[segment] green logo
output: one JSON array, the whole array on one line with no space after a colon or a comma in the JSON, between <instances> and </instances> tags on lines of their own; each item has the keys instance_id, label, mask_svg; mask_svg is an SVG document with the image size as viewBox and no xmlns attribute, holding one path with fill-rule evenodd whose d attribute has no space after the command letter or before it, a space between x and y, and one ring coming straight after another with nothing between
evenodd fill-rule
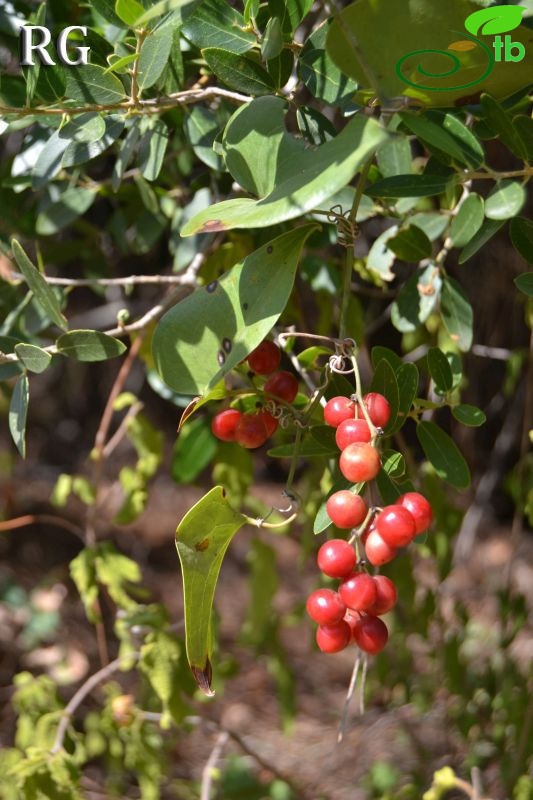
<instances>
[{"instance_id":1,"label":"green logo","mask_svg":"<svg viewBox=\"0 0 533 800\"><path fill-rule=\"evenodd\" d=\"M496 62L520 62L525 56L525 46L520 42L513 42L511 35L500 36L517 28L521 23L524 6L504 6L500 5L482 9L471 14L465 21L466 37L449 45L448 50L423 49L411 52L399 59L396 65L396 73L401 80L414 88L432 91L449 91L468 88L484 81L491 73ZM417 67L417 73L430 78L446 78L458 72L462 66L459 58L451 51L464 52L479 46L486 52L488 62L485 72L476 80L458 85L442 87L428 86L416 83L404 75L402 70L406 61L416 56L440 54L451 60L452 65L449 70L437 73L426 70L420 62ZM495 35L492 48L475 36L480 33L486 35ZM454 31L460 36L465 36L464 32Z\"/></svg>"}]
</instances>

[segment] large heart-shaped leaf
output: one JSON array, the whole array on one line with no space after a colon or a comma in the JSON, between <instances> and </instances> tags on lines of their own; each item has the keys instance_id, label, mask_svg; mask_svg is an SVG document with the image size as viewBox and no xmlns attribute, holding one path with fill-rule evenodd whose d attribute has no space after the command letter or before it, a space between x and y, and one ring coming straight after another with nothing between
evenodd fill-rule
<instances>
[{"instance_id":1,"label":"large heart-shaped leaf","mask_svg":"<svg viewBox=\"0 0 533 800\"><path fill-rule=\"evenodd\" d=\"M494 59L492 34L485 27L474 37L469 33L462 33L467 17L480 9L477 4L468 0L451 0L437 4L429 0L407 3L388 0L358 0L336 14L328 35L327 49L331 57L343 72L374 95L384 98L403 96L413 97L423 105L450 107L482 90L489 92L497 98L504 98L530 84L533 64L533 31L522 25L513 30L512 39L525 47L523 60L511 64ZM474 46L467 49L453 47L459 38ZM494 18L501 10L490 9Z\"/></svg>"},{"instance_id":2,"label":"large heart-shaped leaf","mask_svg":"<svg viewBox=\"0 0 533 800\"><path fill-rule=\"evenodd\" d=\"M248 191L259 195L259 199L240 198L223 201L212 206L196 215L186 223L181 232L182 236L239 228L264 227L298 217L321 204L348 183L363 163L387 137L387 133L373 120L356 114L337 137L317 147L310 147L302 140L297 140L286 132L284 121L285 101L279 97L268 96L256 99L240 109L232 116L225 130L223 141L228 169L239 184Z\"/></svg>"},{"instance_id":3,"label":"large heart-shaped leaf","mask_svg":"<svg viewBox=\"0 0 533 800\"><path fill-rule=\"evenodd\" d=\"M284 309L292 289L300 251L305 241L317 226L310 224L285 233L252 253L233 267L220 279L198 290L168 311L157 326L153 339L153 354L158 371L166 383L180 394L200 395L215 384L253 350L271 329Z\"/></svg>"},{"instance_id":4,"label":"large heart-shaped leaf","mask_svg":"<svg viewBox=\"0 0 533 800\"><path fill-rule=\"evenodd\" d=\"M227 502L224 489L220 486L216 486L189 510L178 526L176 533L176 545L182 570L185 614L185 631L187 658L199 687L208 695L212 695L211 684L211 617L216 584L224 555L233 537L246 521L246 517L232 509Z\"/></svg>"}]
</instances>

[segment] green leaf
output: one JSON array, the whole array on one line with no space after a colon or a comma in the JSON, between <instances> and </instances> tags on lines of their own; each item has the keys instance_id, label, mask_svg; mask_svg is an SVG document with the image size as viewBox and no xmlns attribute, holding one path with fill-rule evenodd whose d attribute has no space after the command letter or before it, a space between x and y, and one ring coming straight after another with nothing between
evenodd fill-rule
<instances>
[{"instance_id":1,"label":"green leaf","mask_svg":"<svg viewBox=\"0 0 533 800\"><path fill-rule=\"evenodd\" d=\"M385 98L412 97L419 106L436 106L442 109L451 109L467 102L474 102L480 88L499 98L506 98L530 84L533 59L531 31L523 25L516 29L512 40L522 42L526 56L518 63L508 64L505 60L495 61L492 40L472 39L471 34L461 34L465 19L475 5L465 0L450 0L437 6L426 0L410 3L392 3L388 0L357 0L336 13L328 35L327 48L330 55L342 72L357 82L365 91L365 98L375 96ZM468 38L475 46L465 52L449 50L456 40Z\"/></svg>"},{"instance_id":2,"label":"green leaf","mask_svg":"<svg viewBox=\"0 0 533 800\"><path fill-rule=\"evenodd\" d=\"M510 221L510 235L513 245L520 255L529 263L533 263L533 221L522 217L519 217Z\"/></svg>"},{"instance_id":3,"label":"green leaf","mask_svg":"<svg viewBox=\"0 0 533 800\"><path fill-rule=\"evenodd\" d=\"M222 167L222 162L220 157L213 151L213 144L219 129L219 124L215 115L211 110L200 105L193 106L185 121L185 126L189 140L196 156L205 164L212 169L219 171Z\"/></svg>"},{"instance_id":4,"label":"green leaf","mask_svg":"<svg viewBox=\"0 0 533 800\"><path fill-rule=\"evenodd\" d=\"M221 279L197 290L168 311L159 322L153 337L153 353L158 371L169 386L181 394L199 395L214 386L261 342L280 316L291 293L301 248L317 225L311 224L289 231L261 247L225 273Z\"/></svg>"},{"instance_id":5,"label":"green leaf","mask_svg":"<svg viewBox=\"0 0 533 800\"><path fill-rule=\"evenodd\" d=\"M384 505L394 504L401 495L402 491L398 485L390 478L384 468L382 468L376 478L376 482L378 490Z\"/></svg>"},{"instance_id":6,"label":"green leaf","mask_svg":"<svg viewBox=\"0 0 533 800\"><path fill-rule=\"evenodd\" d=\"M405 474L405 458L401 453L393 450L385 450L382 455L382 468L385 473L392 478L399 477Z\"/></svg>"},{"instance_id":7,"label":"green leaf","mask_svg":"<svg viewBox=\"0 0 533 800\"><path fill-rule=\"evenodd\" d=\"M69 568L71 577L77 589L84 606L88 620L94 624L99 620L99 616L96 611L96 605L99 591L96 577L95 562L95 550L92 548L84 548L70 563Z\"/></svg>"},{"instance_id":8,"label":"green leaf","mask_svg":"<svg viewBox=\"0 0 533 800\"><path fill-rule=\"evenodd\" d=\"M416 226L424 231L430 241L434 241L442 235L448 226L449 222L447 215L439 213L423 212L419 212L410 217L410 223Z\"/></svg>"},{"instance_id":9,"label":"green leaf","mask_svg":"<svg viewBox=\"0 0 533 800\"><path fill-rule=\"evenodd\" d=\"M533 162L533 118L523 115L518 115L513 117L513 125L518 137L521 139L527 153L527 160L529 163Z\"/></svg>"},{"instance_id":10,"label":"green leaf","mask_svg":"<svg viewBox=\"0 0 533 800\"><path fill-rule=\"evenodd\" d=\"M483 425L486 421L486 415L482 410L474 406L467 404L462 404L452 407L452 413L455 418L456 419L463 424L468 426L477 427Z\"/></svg>"},{"instance_id":11,"label":"green leaf","mask_svg":"<svg viewBox=\"0 0 533 800\"><path fill-rule=\"evenodd\" d=\"M228 505L223 487L216 486L188 511L179 524L176 533L176 545L182 570L185 613L185 631L187 658L199 687L207 694L211 695L211 623L212 609L216 584L224 555L233 537L246 522L246 517L235 511Z\"/></svg>"},{"instance_id":12,"label":"green leaf","mask_svg":"<svg viewBox=\"0 0 533 800\"><path fill-rule=\"evenodd\" d=\"M139 149L139 166L142 176L149 181L155 181L159 175L162 167L169 140L169 132L166 123L160 119L156 119L148 121L148 127L144 132L141 139Z\"/></svg>"},{"instance_id":13,"label":"green leaf","mask_svg":"<svg viewBox=\"0 0 533 800\"><path fill-rule=\"evenodd\" d=\"M397 134L384 143L379 149L377 155L377 160L378 166L383 177L387 178L403 174L409 174L411 170L412 160L411 146L408 138L402 134Z\"/></svg>"},{"instance_id":14,"label":"green leaf","mask_svg":"<svg viewBox=\"0 0 533 800\"><path fill-rule=\"evenodd\" d=\"M402 359L392 350L386 347L377 345L373 347L371 351L371 360L373 368L376 369L377 365L383 359L387 361L396 373L402 365Z\"/></svg>"},{"instance_id":15,"label":"green leaf","mask_svg":"<svg viewBox=\"0 0 533 800\"><path fill-rule=\"evenodd\" d=\"M67 321L61 312L59 301L51 287L47 283L45 277L40 273L30 260L22 247L17 240L13 239L11 243L14 257L28 286L33 293L36 300L47 315L58 327L65 330L67 327Z\"/></svg>"},{"instance_id":16,"label":"green leaf","mask_svg":"<svg viewBox=\"0 0 533 800\"><path fill-rule=\"evenodd\" d=\"M453 376L451 367L445 354L437 347L433 347L428 350L427 358L429 371L432 378L438 391L445 393L451 390L453 386Z\"/></svg>"},{"instance_id":17,"label":"green leaf","mask_svg":"<svg viewBox=\"0 0 533 800\"><path fill-rule=\"evenodd\" d=\"M334 456L338 456L339 452L337 447L329 447L320 442L309 439L305 439L298 449L298 455L307 458L314 458L316 457L325 459ZM287 443L270 448L267 452L268 457L273 458L292 458L295 451L295 447L294 443Z\"/></svg>"},{"instance_id":18,"label":"green leaf","mask_svg":"<svg viewBox=\"0 0 533 800\"><path fill-rule=\"evenodd\" d=\"M514 30L521 24L524 6L507 6L499 5L494 8L484 8L474 12L468 16L464 23L465 29L475 36L481 34L488 36L504 33Z\"/></svg>"},{"instance_id":19,"label":"green leaf","mask_svg":"<svg viewBox=\"0 0 533 800\"><path fill-rule=\"evenodd\" d=\"M85 163L97 157L107 150L120 136L124 128L124 120L123 116L109 114L104 120L105 126L105 131L103 136L99 140L92 142L85 142L71 141L65 151L61 161L61 167L70 167Z\"/></svg>"},{"instance_id":20,"label":"green leaf","mask_svg":"<svg viewBox=\"0 0 533 800\"><path fill-rule=\"evenodd\" d=\"M428 144L431 149L435 148L447 154L457 161L469 167L474 168L478 167L483 161L483 149L477 140L463 124L453 114L433 112L422 115L409 112L403 112L399 114L402 121L415 135Z\"/></svg>"},{"instance_id":21,"label":"green leaf","mask_svg":"<svg viewBox=\"0 0 533 800\"><path fill-rule=\"evenodd\" d=\"M281 20L278 16L273 16L268 21L261 44L261 54L264 61L275 58L280 54L283 48L283 36Z\"/></svg>"},{"instance_id":22,"label":"green leaf","mask_svg":"<svg viewBox=\"0 0 533 800\"><path fill-rule=\"evenodd\" d=\"M385 430L385 435L388 435L389 431L393 428L396 422L399 406L399 389L395 371L387 360L383 359L377 364L372 380L370 391L380 393L384 395L388 401L390 406L390 418Z\"/></svg>"},{"instance_id":23,"label":"green leaf","mask_svg":"<svg viewBox=\"0 0 533 800\"><path fill-rule=\"evenodd\" d=\"M504 225L504 221L485 219L485 220L475 235L471 238L459 255L459 264L463 264L479 251L500 229Z\"/></svg>"},{"instance_id":24,"label":"green leaf","mask_svg":"<svg viewBox=\"0 0 533 800\"><path fill-rule=\"evenodd\" d=\"M182 31L189 40L200 49L207 47L212 48L219 48L237 54L241 54L251 49L256 43L256 37L253 33L244 30L244 20L241 14L236 11L224 0L205 0L197 4L192 13L185 16Z\"/></svg>"},{"instance_id":25,"label":"green leaf","mask_svg":"<svg viewBox=\"0 0 533 800\"><path fill-rule=\"evenodd\" d=\"M46 351L36 345L25 343L20 343L15 346L15 351L19 359L26 369L37 374L44 372L51 362L51 355Z\"/></svg>"},{"instance_id":26,"label":"green leaf","mask_svg":"<svg viewBox=\"0 0 533 800\"><path fill-rule=\"evenodd\" d=\"M451 338L458 346L461 351L465 352L469 350L472 344L473 336L473 313L471 305L459 284L453 279L446 277L443 281L441 296L441 314L443 322Z\"/></svg>"},{"instance_id":27,"label":"green leaf","mask_svg":"<svg viewBox=\"0 0 533 800\"><path fill-rule=\"evenodd\" d=\"M513 280L516 286L521 292L530 297L533 297L533 272L529 272L523 273Z\"/></svg>"},{"instance_id":28,"label":"green leaf","mask_svg":"<svg viewBox=\"0 0 533 800\"><path fill-rule=\"evenodd\" d=\"M138 29L144 27L149 22L157 17L167 14L192 3L192 0L159 0L159 2L155 2L152 6L139 17L136 19L134 27Z\"/></svg>"},{"instance_id":29,"label":"green leaf","mask_svg":"<svg viewBox=\"0 0 533 800\"><path fill-rule=\"evenodd\" d=\"M14 387L10 403L8 417L10 433L15 444L22 458L26 457L26 425L29 397L29 383L27 375L23 374L18 379Z\"/></svg>"},{"instance_id":30,"label":"green leaf","mask_svg":"<svg viewBox=\"0 0 533 800\"><path fill-rule=\"evenodd\" d=\"M95 200L98 190L94 188L82 188L72 187L62 193L57 201L44 206L38 214L36 222L36 232L41 235L52 235L69 225L88 210Z\"/></svg>"},{"instance_id":31,"label":"green leaf","mask_svg":"<svg viewBox=\"0 0 533 800\"><path fill-rule=\"evenodd\" d=\"M217 443L211 432L209 425L204 419L198 419L186 424L179 435L173 450L170 470L172 477L176 483L190 484L196 479L203 469L207 467L215 455L217 448Z\"/></svg>"},{"instance_id":32,"label":"green leaf","mask_svg":"<svg viewBox=\"0 0 533 800\"><path fill-rule=\"evenodd\" d=\"M69 140L61 137L61 132L56 130L52 134L41 151L37 160L32 169L32 189L38 189L44 187L55 177L61 168L61 163L63 155L69 144Z\"/></svg>"},{"instance_id":33,"label":"green leaf","mask_svg":"<svg viewBox=\"0 0 533 800\"><path fill-rule=\"evenodd\" d=\"M506 220L519 214L523 207L526 200L526 192L522 184L516 181L506 180L502 180L495 185L488 196L485 201L485 214L487 218L494 220Z\"/></svg>"},{"instance_id":34,"label":"green leaf","mask_svg":"<svg viewBox=\"0 0 533 800\"><path fill-rule=\"evenodd\" d=\"M404 363L396 370L396 378L398 386L399 401L397 418L395 424L388 427L387 433L390 435L397 432L405 423L418 392L419 378L418 370L415 364L411 363Z\"/></svg>"},{"instance_id":35,"label":"green leaf","mask_svg":"<svg viewBox=\"0 0 533 800\"><path fill-rule=\"evenodd\" d=\"M378 181L365 189L365 193L371 197L395 198L410 197L420 197L433 196L445 192L452 183L453 177L431 174L410 174L408 175L397 175Z\"/></svg>"},{"instance_id":36,"label":"green leaf","mask_svg":"<svg viewBox=\"0 0 533 800\"><path fill-rule=\"evenodd\" d=\"M492 97L488 94L481 94L481 109L489 126L511 152L523 160L527 160L527 148L524 144L518 131L514 126L511 117L501 105Z\"/></svg>"},{"instance_id":37,"label":"green leaf","mask_svg":"<svg viewBox=\"0 0 533 800\"><path fill-rule=\"evenodd\" d=\"M101 361L120 356L126 349L125 344L117 339L101 332L93 330L73 330L60 336L55 345L59 353L83 362Z\"/></svg>"},{"instance_id":38,"label":"green leaf","mask_svg":"<svg viewBox=\"0 0 533 800\"><path fill-rule=\"evenodd\" d=\"M179 679L179 664L181 652L180 643L174 635L161 630L157 630L150 633L141 648L139 663L139 670L144 673L153 690L162 703L163 713L160 724L163 729L168 729L172 722L172 700L175 693L180 691L179 685L175 685Z\"/></svg>"},{"instance_id":39,"label":"green leaf","mask_svg":"<svg viewBox=\"0 0 533 800\"><path fill-rule=\"evenodd\" d=\"M91 5L92 9L102 16L105 21L119 28L124 27L124 23L116 14L114 9L115 5L114 0L92 0Z\"/></svg>"},{"instance_id":40,"label":"green leaf","mask_svg":"<svg viewBox=\"0 0 533 800\"><path fill-rule=\"evenodd\" d=\"M105 68L92 64L69 67L67 72L66 93L69 98L81 103L90 104L107 105L121 102L125 97L125 90L120 80L110 73L106 73Z\"/></svg>"},{"instance_id":41,"label":"green leaf","mask_svg":"<svg viewBox=\"0 0 533 800\"><path fill-rule=\"evenodd\" d=\"M298 217L321 204L349 182L355 173L385 138L386 134L375 121L356 114L337 137L316 148L309 148L302 139L298 143L286 132L284 116L285 102L276 96L257 99L238 110L230 119L224 135L227 166L235 179L251 192L253 186L265 193L257 200L242 198L223 201L212 206L196 215L186 223L181 232L182 236L234 228L264 227Z\"/></svg>"},{"instance_id":42,"label":"green leaf","mask_svg":"<svg viewBox=\"0 0 533 800\"><path fill-rule=\"evenodd\" d=\"M138 0L116 0L115 5L115 11L117 16L125 23L129 26L134 26L138 17L144 13L144 8Z\"/></svg>"},{"instance_id":43,"label":"green leaf","mask_svg":"<svg viewBox=\"0 0 533 800\"><path fill-rule=\"evenodd\" d=\"M402 229L393 237L387 241L388 248L394 252L398 258L408 262L418 262L431 256L432 252L432 247L431 242L425 233L415 225L411 224Z\"/></svg>"},{"instance_id":44,"label":"green leaf","mask_svg":"<svg viewBox=\"0 0 533 800\"><path fill-rule=\"evenodd\" d=\"M439 476L456 488L464 489L470 485L470 473L467 463L454 442L443 430L433 423L428 421L421 421L417 427L417 436L426 457L430 462Z\"/></svg>"},{"instance_id":45,"label":"green leaf","mask_svg":"<svg viewBox=\"0 0 533 800\"><path fill-rule=\"evenodd\" d=\"M366 267L369 270L376 273L383 281L392 281L396 277L391 268L395 261L395 254L388 246L388 242L396 236L398 232L398 226L394 225L381 233L373 243L368 253Z\"/></svg>"},{"instance_id":46,"label":"green leaf","mask_svg":"<svg viewBox=\"0 0 533 800\"><path fill-rule=\"evenodd\" d=\"M325 48L326 40L331 20L328 20L318 27L306 41L298 57L298 66L301 79L314 97L330 105L343 107L351 102L357 89L357 84L341 72L328 53Z\"/></svg>"},{"instance_id":47,"label":"green leaf","mask_svg":"<svg viewBox=\"0 0 533 800\"><path fill-rule=\"evenodd\" d=\"M59 130L59 138L80 143L91 143L97 141L103 137L106 131L105 119L101 114L90 112L72 119Z\"/></svg>"},{"instance_id":48,"label":"green leaf","mask_svg":"<svg viewBox=\"0 0 533 800\"><path fill-rule=\"evenodd\" d=\"M138 64L139 72L138 84L141 92L152 86L157 82L166 66L170 53L173 41L173 26L169 25L163 25L152 32L148 34L141 47Z\"/></svg>"},{"instance_id":49,"label":"green leaf","mask_svg":"<svg viewBox=\"0 0 533 800\"><path fill-rule=\"evenodd\" d=\"M439 299L442 283L438 268L431 264L423 270L417 270L409 279L402 288L392 306L391 313L391 319L394 326L401 332L410 332L415 330L426 321L434 309Z\"/></svg>"},{"instance_id":50,"label":"green leaf","mask_svg":"<svg viewBox=\"0 0 533 800\"><path fill-rule=\"evenodd\" d=\"M213 47L202 49L202 55L210 69L221 81L234 90L255 96L270 94L275 91L275 86L269 74L261 65L251 58L237 53L233 53L225 49Z\"/></svg>"},{"instance_id":51,"label":"green leaf","mask_svg":"<svg viewBox=\"0 0 533 800\"><path fill-rule=\"evenodd\" d=\"M469 243L479 230L483 222L484 216L484 201L477 193L472 193L465 198L460 206L457 214L453 217L450 230L450 239L455 247L464 247Z\"/></svg>"}]
</instances>

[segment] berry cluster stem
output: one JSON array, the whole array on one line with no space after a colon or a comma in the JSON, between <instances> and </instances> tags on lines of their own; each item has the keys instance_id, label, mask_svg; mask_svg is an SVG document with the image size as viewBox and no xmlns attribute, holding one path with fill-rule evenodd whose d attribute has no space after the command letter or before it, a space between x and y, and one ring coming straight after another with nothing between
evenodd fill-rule
<instances>
[{"instance_id":1,"label":"berry cluster stem","mask_svg":"<svg viewBox=\"0 0 533 800\"><path fill-rule=\"evenodd\" d=\"M363 401L363 394L360 373L357 361L356 356L352 356L351 360L352 362L355 380L356 391L355 392L358 405L369 427L371 434L373 444L379 432L371 419L365 404Z\"/></svg>"}]
</instances>

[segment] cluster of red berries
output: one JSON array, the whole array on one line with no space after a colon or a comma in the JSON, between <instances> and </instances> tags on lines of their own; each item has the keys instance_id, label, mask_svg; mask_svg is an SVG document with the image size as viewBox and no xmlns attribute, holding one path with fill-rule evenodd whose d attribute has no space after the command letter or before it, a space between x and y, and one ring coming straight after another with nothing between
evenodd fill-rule
<instances>
[{"instance_id":1,"label":"cluster of red berries","mask_svg":"<svg viewBox=\"0 0 533 800\"><path fill-rule=\"evenodd\" d=\"M279 421L267 410L261 407L252 413L248 412L244 413L235 408L228 408L214 416L211 426L214 436L223 441L235 441L242 446L249 449L260 447L278 429ZM298 392L298 379L288 371L278 370L281 358L281 352L278 346L273 342L266 340L248 355L247 362L251 371L260 376L269 376L262 389L267 398L274 401L280 400L290 404L295 400Z\"/></svg>"},{"instance_id":2,"label":"cluster of red berries","mask_svg":"<svg viewBox=\"0 0 533 800\"><path fill-rule=\"evenodd\" d=\"M364 653L376 654L382 650L388 639L388 628L379 617L392 609L397 601L397 592L393 582L384 575L369 575L364 568L364 561L358 562L356 552L351 543L342 539L334 539L322 545L318 553L318 566L326 576L342 580L338 590L318 589L309 596L306 607L309 615L319 626L316 636L317 644L323 652L332 653L341 651L353 640ZM409 544L415 537L428 529L432 520L432 509L427 499L417 492L409 492L399 497L396 503L373 512L361 496L348 490L340 490L329 496L326 505L328 516L337 528L354 531L353 539L358 538L365 550L365 560L377 567L392 560L399 549ZM370 393L363 400L369 421L376 430L372 431L367 420L358 416L361 411L352 399L345 397L334 397L324 407L324 422L336 428L336 440L341 452L339 467L344 476L353 483L366 482L376 477L380 468L380 454L370 441L387 423L390 416L389 403L380 393Z\"/></svg>"}]
</instances>

